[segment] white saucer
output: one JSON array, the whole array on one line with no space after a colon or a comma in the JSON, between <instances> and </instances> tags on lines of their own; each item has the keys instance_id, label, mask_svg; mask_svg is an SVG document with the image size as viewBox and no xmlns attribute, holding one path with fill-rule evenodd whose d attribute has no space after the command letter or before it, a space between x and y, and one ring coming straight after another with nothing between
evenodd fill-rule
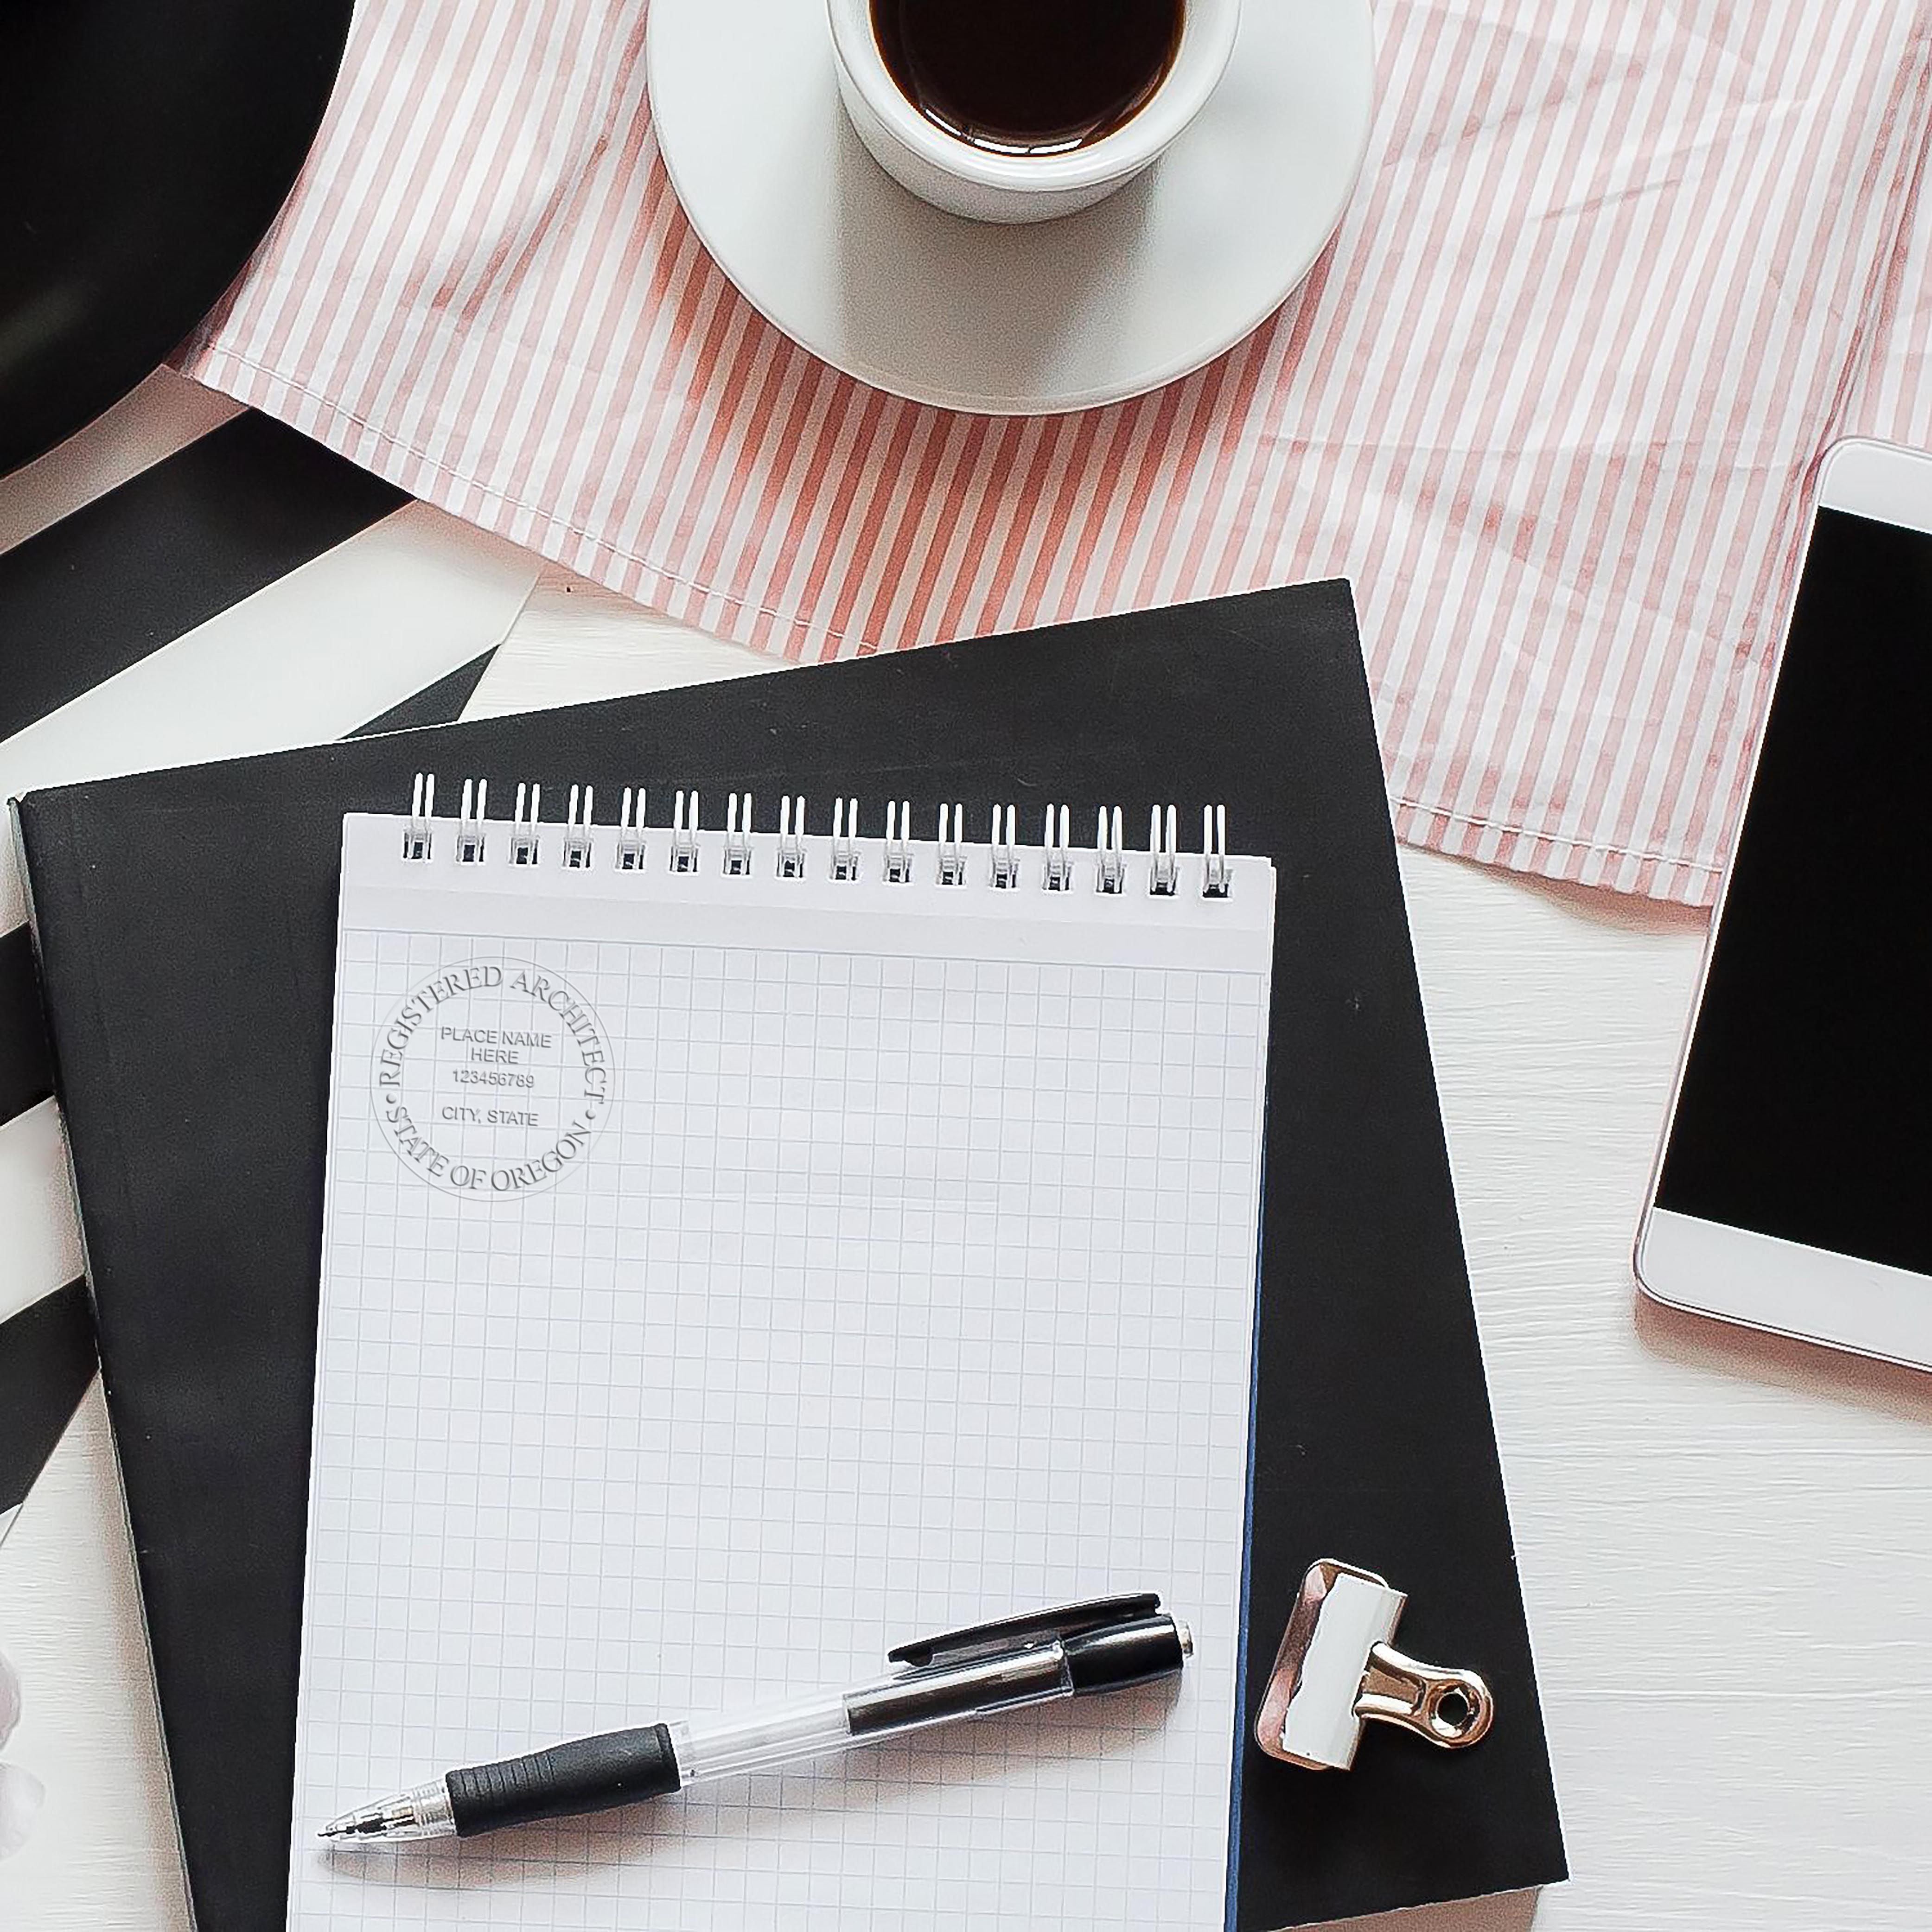
<instances>
[{"instance_id":1,"label":"white saucer","mask_svg":"<svg viewBox=\"0 0 1932 1932\"><path fill-rule=\"evenodd\" d=\"M1258 327L1301 282L1339 222L1363 160L1372 110L1374 40L1367 0L1248 0L1230 70L1204 111L1149 173L1090 211L1026 227L977 224L933 210L891 182L858 143L838 100L824 0L651 0L646 65L656 128L673 184L697 232L725 274L767 320L815 356L862 381L910 400L968 412L1030 416L1090 407L1138 395L1202 366Z\"/></svg>"}]
</instances>

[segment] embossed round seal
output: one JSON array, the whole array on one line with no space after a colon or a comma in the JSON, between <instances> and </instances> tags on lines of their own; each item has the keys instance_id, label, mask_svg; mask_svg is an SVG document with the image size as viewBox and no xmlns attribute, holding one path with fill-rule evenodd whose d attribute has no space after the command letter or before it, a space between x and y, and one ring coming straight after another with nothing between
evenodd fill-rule
<instances>
[{"instance_id":1,"label":"embossed round seal","mask_svg":"<svg viewBox=\"0 0 1932 1932\"><path fill-rule=\"evenodd\" d=\"M377 1040L372 1074L375 1109L389 1145L412 1173L440 1189L466 1198L516 1198L555 1184L580 1162L608 1117L614 1097L614 1069L608 1038L592 1006L556 972L516 960L488 959L446 968L422 982L400 1004Z\"/></svg>"}]
</instances>

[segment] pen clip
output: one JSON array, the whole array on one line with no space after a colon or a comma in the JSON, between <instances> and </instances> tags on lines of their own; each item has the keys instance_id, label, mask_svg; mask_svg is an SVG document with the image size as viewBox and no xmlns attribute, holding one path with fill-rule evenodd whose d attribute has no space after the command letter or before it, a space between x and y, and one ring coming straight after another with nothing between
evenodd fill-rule
<instances>
[{"instance_id":1,"label":"pen clip","mask_svg":"<svg viewBox=\"0 0 1932 1932\"><path fill-rule=\"evenodd\" d=\"M1408 1600L1379 1575L1326 1558L1307 1571L1279 1651L1256 1724L1256 1742L1269 1755L1307 1769L1349 1768L1368 1720L1394 1724L1444 1749L1461 1749L1480 1742L1493 1722L1494 1699L1483 1678L1472 1671L1422 1664L1394 1649L1390 1642Z\"/></svg>"},{"instance_id":2,"label":"pen clip","mask_svg":"<svg viewBox=\"0 0 1932 1932\"><path fill-rule=\"evenodd\" d=\"M1154 1616L1160 1611L1160 1595L1152 1592L1112 1597L1019 1615L903 1644L888 1652L888 1661L915 1669L1027 1647L1029 1644L1062 1640Z\"/></svg>"}]
</instances>

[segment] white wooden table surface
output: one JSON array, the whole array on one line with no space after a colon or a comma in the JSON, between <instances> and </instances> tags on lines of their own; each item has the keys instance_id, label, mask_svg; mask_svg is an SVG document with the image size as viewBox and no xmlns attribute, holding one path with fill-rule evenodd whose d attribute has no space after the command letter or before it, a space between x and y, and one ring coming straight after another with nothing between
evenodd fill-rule
<instances>
[{"instance_id":1,"label":"white wooden table surface","mask_svg":"<svg viewBox=\"0 0 1932 1932\"><path fill-rule=\"evenodd\" d=\"M1704 936L1702 919L1594 894L1546 888L1413 851L1402 860L1575 1878L1546 1894L1403 1916L1408 1932L1543 1932L1928 1928L1932 1923L1932 1381L1663 1316L1634 1300L1628 1253ZM8 1752L46 1780L50 1802L33 1841L0 1870L0 1928L8 1932L182 1932L186 1925L106 1416L93 1392L0 1556L0 1640L26 1680L28 1712ZM485 680L472 715L768 670L766 661L668 624L559 572L548 573Z\"/></svg>"}]
</instances>

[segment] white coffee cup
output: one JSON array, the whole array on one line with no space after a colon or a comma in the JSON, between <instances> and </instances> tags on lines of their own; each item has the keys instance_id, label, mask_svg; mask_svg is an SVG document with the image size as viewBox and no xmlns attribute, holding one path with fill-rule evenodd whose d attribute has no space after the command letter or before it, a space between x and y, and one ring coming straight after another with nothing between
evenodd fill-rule
<instances>
[{"instance_id":1,"label":"white coffee cup","mask_svg":"<svg viewBox=\"0 0 1932 1932\"><path fill-rule=\"evenodd\" d=\"M871 0L826 0L841 99L860 140L884 170L914 194L950 213L982 221L1013 224L1037 221L1077 212L1105 198L1148 168L1195 118L1220 82L1232 52L1238 27L1240 0L1186 0L1180 42L1167 73L1151 97L1118 128L1087 146L1066 152L1032 154L991 152L949 133L920 112L902 92L884 60L872 26Z\"/></svg>"}]
</instances>

